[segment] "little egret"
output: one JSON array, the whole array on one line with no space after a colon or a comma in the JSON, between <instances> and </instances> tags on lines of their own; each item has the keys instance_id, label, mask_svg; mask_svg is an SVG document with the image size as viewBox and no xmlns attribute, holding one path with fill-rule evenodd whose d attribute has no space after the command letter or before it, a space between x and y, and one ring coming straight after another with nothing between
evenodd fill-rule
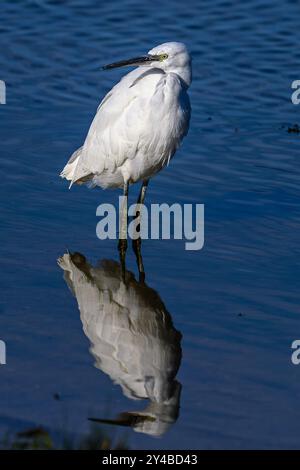
<instances>
[{"instance_id":1,"label":"little egret","mask_svg":"<svg viewBox=\"0 0 300 470\"><path fill-rule=\"evenodd\" d=\"M83 145L73 154L60 175L71 182L70 187L75 183L79 184L88 183L91 187L99 186L103 188L123 188L124 198L120 223L119 246L121 251L125 252L127 244L128 185L142 180L142 185L137 204L143 204L149 179L169 163L184 137L188 132L191 108L187 91L192 79L191 58L184 44L177 42L168 42L151 49L147 55L106 65L104 70L127 66L136 66L138 67L123 77L120 82L109 91L100 104Z\"/></svg>"}]
</instances>

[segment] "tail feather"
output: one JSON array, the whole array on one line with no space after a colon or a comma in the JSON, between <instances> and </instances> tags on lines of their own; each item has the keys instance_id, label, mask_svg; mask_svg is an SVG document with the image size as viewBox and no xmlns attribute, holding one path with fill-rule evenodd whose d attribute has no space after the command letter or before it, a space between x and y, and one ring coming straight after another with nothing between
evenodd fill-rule
<instances>
[{"instance_id":1,"label":"tail feather","mask_svg":"<svg viewBox=\"0 0 300 470\"><path fill-rule=\"evenodd\" d=\"M75 151L72 155L68 162L65 166L60 174L60 177L64 178L71 182L69 188L69 190L74 182L74 177L76 168L80 158L81 157L82 147L81 147Z\"/></svg>"}]
</instances>

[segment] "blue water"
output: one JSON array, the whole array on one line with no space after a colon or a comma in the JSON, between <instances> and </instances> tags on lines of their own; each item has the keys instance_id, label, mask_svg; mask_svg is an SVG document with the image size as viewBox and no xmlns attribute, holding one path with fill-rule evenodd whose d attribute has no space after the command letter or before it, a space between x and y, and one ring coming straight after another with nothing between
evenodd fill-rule
<instances>
[{"instance_id":1,"label":"blue water","mask_svg":"<svg viewBox=\"0 0 300 470\"><path fill-rule=\"evenodd\" d=\"M158 2L77 0L72 2L38 1L1 2L0 21L0 79L7 83L7 105L0 105L1 173L1 289L0 338L7 343L7 364L0 367L0 430L17 432L29 426L42 425L54 432L62 428L79 435L89 429L89 415L113 419L119 413L146 406L126 398L108 376L95 367L88 338L84 334L76 301L68 289L56 260L69 249L82 253L93 264L104 258L119 260L115 241L101 241L96 238L96 207L102 202L117 202L118 193L75 187L70 191L58 175L71 153L81 145L100 99L125 71L100 72L100 65L144 53L159 43L172 40L185 42L193 54L193 82L190 93L193 112L189 134L171 164L152 181L146 203L205 203L205 247L199 252L185 251L183 241L173 240L144 241L143 252L147 284L156 291L170 313L175 328L181 332L182 361L176 378L182 385L179 417L159 439L127 428L104 425L105 432L116 437L125 436L130 448L185 448L204 449L227 448L299 448L300 417L299 402L300 368L291 363L291 342L300 337L299 300L299 227L300 135L288 132L288 127L299 122L300 107L291 103L291 82L299 78L299 4L294 1L251 0L247 2L219 0ZM127 267L137 273L133 253L129 249ZM137 186L130 195L132 203L137 195Z\"/></svg>"}]
</instances>

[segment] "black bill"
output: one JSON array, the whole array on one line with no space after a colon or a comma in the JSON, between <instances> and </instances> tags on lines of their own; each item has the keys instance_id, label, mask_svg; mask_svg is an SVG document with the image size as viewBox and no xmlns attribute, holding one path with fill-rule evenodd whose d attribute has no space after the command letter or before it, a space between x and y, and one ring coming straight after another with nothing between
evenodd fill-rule
<instances>
[{"instance_id":1,"label":"black bill","mask_svg":"<svg viewBox=\"0 0 300 470\"><path fill-rule=\"evenodd\" d=\"M137 425L146 421L148 421L152 422L157 421L152 416L146 415L127 412L125 412L120 414L117 418L118 419L104 419L92 418L88 418L89 420L90 421L98 423L114 425L119 426L133 427Z\"/></svg>"},{"instance_id":2,"label":"black bill","mask_svg":"<svg viewBox=\"0 0 300 470\"><path fill-rule=\"evenodd\" d=\"M146 56L138 57L113 63L103 66L103 70L111 69L120 67L129 66L139 66L144 65L150 62L159 60L159 56L153 55L148 55Z\"/></svg>"}]
</instances>

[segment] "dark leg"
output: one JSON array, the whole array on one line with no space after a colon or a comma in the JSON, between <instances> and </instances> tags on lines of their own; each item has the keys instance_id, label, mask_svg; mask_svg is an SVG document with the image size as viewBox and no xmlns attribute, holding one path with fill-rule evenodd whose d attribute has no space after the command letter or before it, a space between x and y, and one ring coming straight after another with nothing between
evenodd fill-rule
<instances>
[{"instance_id":1,"label":"dark leg","mask_svg":"<svg viewBox=\"0 0 300 470\"><path fill-rule=\"evenodd\" d=\"M141 231L141 210L140 206L144 203L146 192L149 180L144 180L142 184L141 188L137 202L136 211L136 222L135 220L136 231ZM145 278L145 274L142 257L141 252L141 239L140 237L133 241L133 249L136 256L137 263L139 272L140 282L144 282Z\"/></svg>"},{"instance_id":2,"label":"dark leg","mask_svg":"<svg viewBox=\"0 0 300 470\"><path fill-rule=\"evenodd\" d=\"M119 222L120 229L119 234L119 240L118 247L120 255L120 259L123 276L125 277L125 261L127 246L127 228L128 206L128 182L125 182L124 184L122 213L121 211Z\"/></svg>"},{"instance_id":3,"label":"dark leg","mask_svg":"<svg viewBox=\"0 0 300 470\"><path fill-rule=\"evenodd\" d=\"M135 254L139 273L139 281L143 283L145 280L145 273L142 256L141 251L141 238L136 239L138 240L133 240L133 250Z\"/></svg>"},{"instance_id":4,"label":"dark leg","mask_svg":"<svg viewBox=\"0 0 300 470\"><path fill-rule=\"evenodd\" d=\"M148 187L149 179L145 180L144 180L142 184L138 199L137 204L142 204L144 203L147 187Z\"/></svg>"}]
</instances>

